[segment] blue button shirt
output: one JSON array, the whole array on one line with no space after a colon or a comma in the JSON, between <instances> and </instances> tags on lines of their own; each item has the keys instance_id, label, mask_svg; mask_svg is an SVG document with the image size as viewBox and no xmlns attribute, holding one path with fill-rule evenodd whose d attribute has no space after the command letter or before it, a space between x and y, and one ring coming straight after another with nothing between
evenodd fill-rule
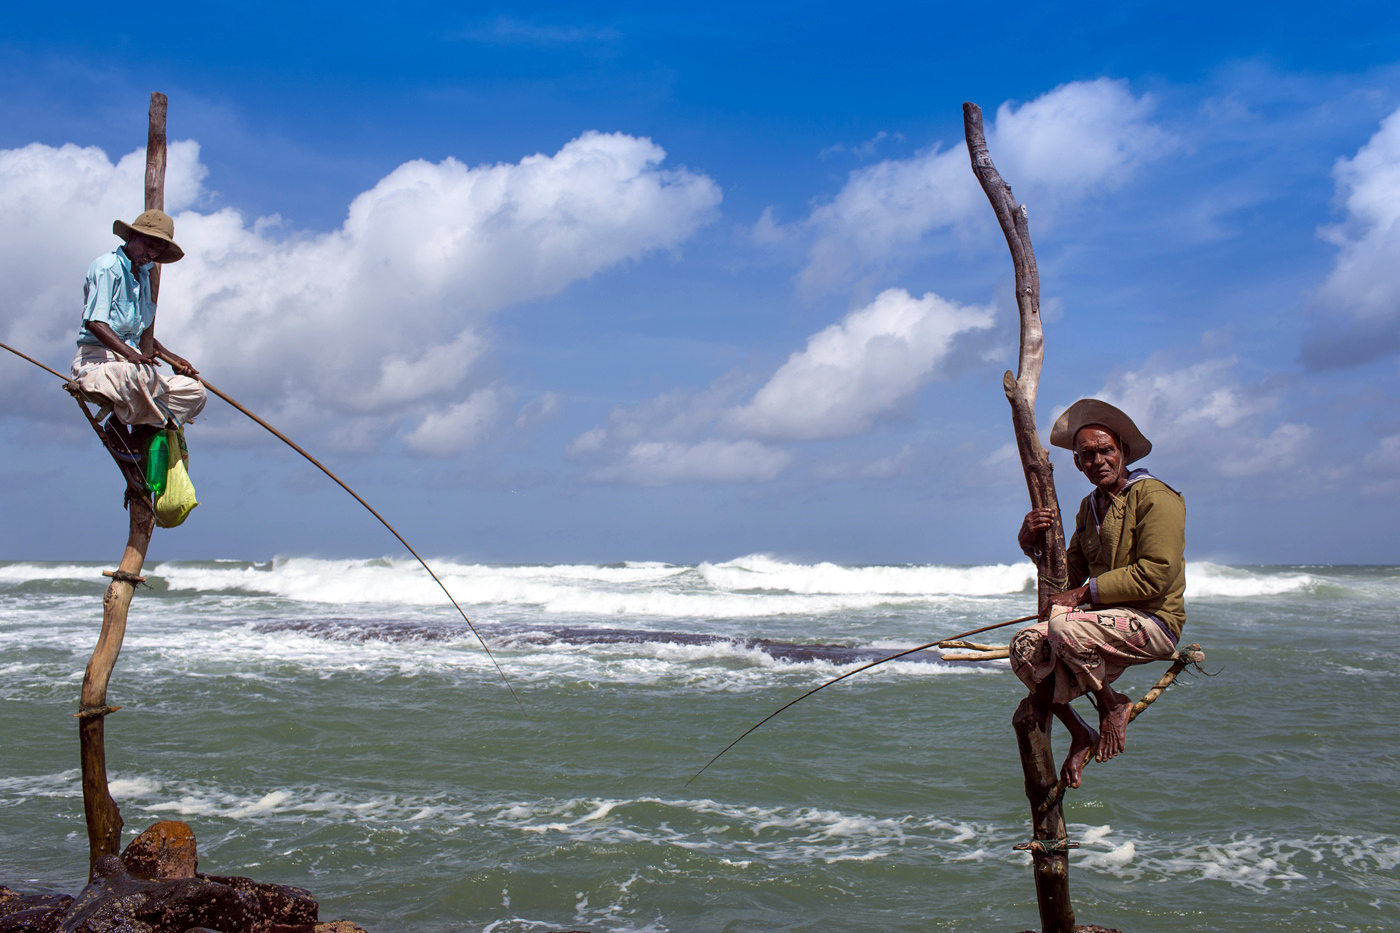
<instances>
[{"instance_id":1,"label":"blue button shirt","mask_svg":"<svg viewBox=\"0 0 1400 933\"><path fill-rule=\"evenodd\" d=\"M123 341L134 349L139 349L140 336L153 323L156 307L150 296L149 272L154 263L148 263L134 270L130 260L123 249L119 248L94 260L87 273L84 288L85 308L83 322L98 321L108 324ZM84 325L80 330L77 340L78 345L103 345Z\"/></svg>"}]
</instances>

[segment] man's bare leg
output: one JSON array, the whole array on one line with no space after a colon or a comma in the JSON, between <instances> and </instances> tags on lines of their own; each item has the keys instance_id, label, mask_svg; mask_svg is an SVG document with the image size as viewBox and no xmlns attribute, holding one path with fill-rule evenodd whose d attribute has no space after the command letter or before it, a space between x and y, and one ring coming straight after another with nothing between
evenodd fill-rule
<instances>
[{"instance_id":1,"label":"man's bare leg","mask_svg":"<svg viewBox=\"0 0 1400 933\"><path fill-rule=\"evenodd\" d=\"M1030 698L1032 702L1046 709L1064 724L1071 736L1071 746L1059 773L1069 787L1077 788L1081 785L1082 772L1090 750L1099 739L1099 733L1089 726L1069 703L1058 704L1052 702L1054 694L1054 676L1040 684L1038 690Z\"/></svg>"},{"instance_id":2,"label":"man's bare leg","mask_svg":"<svg viewBox=\"0 0 1400 933\"><path fill-rule=\"evenodd\" d=\"M1126 729L1133 705L1132 699L1115 691L1106 683L1102 689L1095 692L1100 712L1100 724L1101 738L1095 760L1102 762L1117 756L1124 750L1126 743Z\"/></svg>"},{"instance_id":3,"label":"man's bare leg","mask_svg":"<svg viewBox=\"0 0 1400 933\"><path fill-rule=\"evenodd\" d=\"M1056 704L1050 709L1069 731L1071 736L1071 745L1060 772L1061 777L1070 788L1077 788L1081 785L1082 772L1090 751L1100 738L1099 733L1089 726L1069 704Z\"/></svg>"}]
</instances>

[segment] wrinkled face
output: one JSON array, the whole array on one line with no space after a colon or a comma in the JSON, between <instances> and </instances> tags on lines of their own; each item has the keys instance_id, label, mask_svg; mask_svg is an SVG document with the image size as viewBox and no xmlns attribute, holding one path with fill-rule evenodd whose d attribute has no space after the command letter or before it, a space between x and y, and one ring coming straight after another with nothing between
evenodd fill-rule
<instances>
[{"instance_id":1,"label":"wrinkled face","mask_svg":"<svg viewBox=\"0 0 1400 933\"><path fill-rule=\"evenodd\" d=\"M133 265L139 266L151 262L164 251L166 244L160 239L137 233L133 233L128 239L124 248Z\"/></svg>"},{"instance_id":2,"label":"wrinkled face","mask_svg":"<svg viewBox=\"0 0 1400 933\"><path fill-rule=\"evenodd\" d=\"M1121 482L1126 479L1126 452L1124 447L1113 433L1099 426L1086 426L1076 433L1074 445L1074 463L1092 484L1110 494L1116 491Z\"/></svg>"}]
</instances>

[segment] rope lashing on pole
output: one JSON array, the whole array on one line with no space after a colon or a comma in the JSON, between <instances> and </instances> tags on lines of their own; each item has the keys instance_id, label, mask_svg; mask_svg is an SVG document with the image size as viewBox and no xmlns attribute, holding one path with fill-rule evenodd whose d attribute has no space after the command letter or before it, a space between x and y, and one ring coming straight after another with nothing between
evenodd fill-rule
<instances>
[{"instance_id":1,"label":"rope lashing on pole","mask_svg":"<svg viewBox=\"0 0 1400 933\"><path fill-rule=\"evenodd\" d=\"M210 391L278 438L323 472L364 507L400 542L427 572L442 590L484 649L522 713L528 715L499 663L482 636L447 588L428 564L397 530L363 498L318 460L270 424L199 375L198 380ZM67 383L69 379L53 369L6 344L0 342L0 347L30 362L63 380ZM162 353L162 358L171 363L170 357Z\"/></svg>"},{"instance_id":2,"label":"rope lashing on pole","mask_svg":"<svg viewBox=\"0 0 1400 933\"><path fill-rule=\"evenodd\" d=\"M830 680L807 692L786 704L752 726L718 753L688 780L684 786L688 786L723 755L746 737L790 707L825 688L852 676L884 663L937 646L944 642L959 640L978 634L1011 625L1036 620L1038 616L1033 614L982 627L957 635L945 637L929 643L905 650L862 666Z\"/></svg>"}]
</instances>

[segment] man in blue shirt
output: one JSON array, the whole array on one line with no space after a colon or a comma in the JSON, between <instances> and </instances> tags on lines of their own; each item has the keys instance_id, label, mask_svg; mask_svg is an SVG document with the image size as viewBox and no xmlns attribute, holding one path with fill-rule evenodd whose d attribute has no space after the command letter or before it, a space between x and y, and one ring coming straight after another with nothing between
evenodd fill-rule
<instances>
[{"instance_id":1,"label":"man in blue shirt","mask_svg":"<svg viewBox=\"0 0 1400 933\"><path fill-rule=\"evenodd\" d=\"M150 210L140 215L132 224L114 220L113 233L125 239L125 245L96 259L88 270L84 288L85 306L71 371L74 382L85 394L109 401L118 420L137 429L136 438L140 443L161 427L181 427L201 412L208 398L193 366L164 347L155 337L156 304L150 291L151 264L176 262L185 255L173 239L173 220L160 210ZM173 376L159 373L162 352L170 359Z\"/></svg>"}]
</instances>

